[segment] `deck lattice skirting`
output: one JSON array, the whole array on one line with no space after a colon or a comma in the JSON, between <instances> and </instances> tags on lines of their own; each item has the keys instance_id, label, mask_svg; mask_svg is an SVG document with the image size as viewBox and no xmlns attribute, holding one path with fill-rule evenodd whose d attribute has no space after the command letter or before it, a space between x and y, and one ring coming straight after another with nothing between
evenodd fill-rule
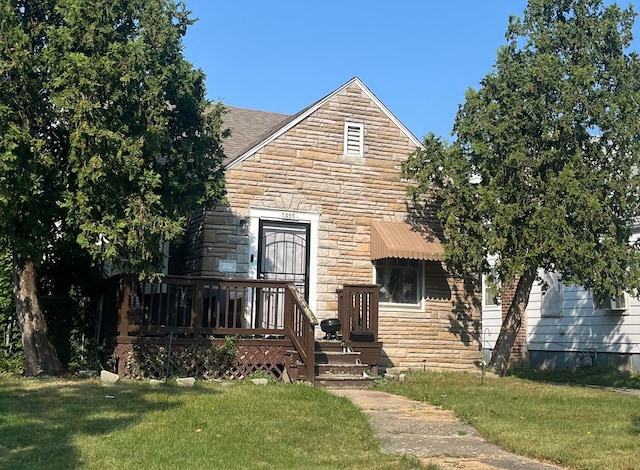
<instances>
[{"instance_id":1,"label":"deck lattice skirting","mask_svg":"<svg viewBox=\"0 0 640 470\"><path fill-rule=\"evenodd\" d=\"M255 372L266 371L278 380L293 379L300 375L313 384L315 377L315 327L318 323L304 299L293 285L285 282L241 279L236 280L188 277L167 277L155 282L139 281L130 276L120 276L111 280L105 294L105 312L102 330L107 343L113 346L113 370L126 377L162 378L179 373L206 379L219 376L242 379ZM339 315L346 328L342 336L347 346L357 350L359 341L352 337L364 331L363 356L373 366L377 366L382 345L377 339L378 286L344 286L339 292ZM229 336L235 337L236 356L233 363L221 371L216 371L202 359L189 358L184 352L201 344L205 348L222 345Z\"/></svg>"}]
</instances>

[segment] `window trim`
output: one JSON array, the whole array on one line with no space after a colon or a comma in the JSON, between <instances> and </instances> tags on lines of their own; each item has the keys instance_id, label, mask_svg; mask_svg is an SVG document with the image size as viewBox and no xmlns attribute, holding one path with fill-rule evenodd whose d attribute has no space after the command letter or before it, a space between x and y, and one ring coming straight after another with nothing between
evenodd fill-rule
<instances>
[{"instance_id":1,"label":"window trim","mask_svg":"<svg viewBox=\"0 0 640 470\"><path fill-rule=\"evenodd\" d=\"M564 285L561 279L557 272L547 272L545 271L542 276L548 285L551 280L554 284L554 286L558 288L559 302L559 310L556 311L545 309L545 297L550 290L542 291L541 288L540 303L540 318L563 318Z\"/></svg>"},{"instance_id":2,"label":"window trim","mask_svg":"<svg viewBox=\"0 0 640 470\"><path fill-rule=\"evenodd\" d=\"M624 304L620 307L614 305L614 302L618 302L617 298L610 296L605 296L604 298L600 299L593 295L593 306L594 310L601 311L606 315L619 316L625 316L629 314L629 303L630 299L627 292L623 292L620 298Z\"/></svg>"},{"instance_id":3,"label":"window trim","mask_svg":"<svg viewBox=\"0 0 640 470\"><path fill-rule=\"evenodd\" d=\"M501 305L501 303L498 295L500 286L496 281L496 284L492 286L488 281L489 275L483 274L482 279L482 308L499 308ZM496 299L495 303L488 303L488 297L487 293L488 289L496 290Z\"/></svg>"},{"instance_id":4,"label":"window trim","mask_svg":"<svg viewBox=\"0 0 640 470\"><path fill-rule=\"evenodd\" d=\"M344 128L344 142L343 153L345 156L356 157L364 157L364 124L355 122L345 121ZM357 152L352 150L356 145L349 145L349 141L357 139L358 148Z\"/></svg>"},{"instance_id":5,"label":"window trim","mask_svg":"<svg viewBox=\"0 0 640 470\"><path fill-rule=\"evenodd\" d=\"M412 303L403 303L380 300L380 304L388 307L410 309L422 308L422 306L425 294L425 262L418 260L412 260L397 258L384 258L373 261L373 279L374 283L377 283L378 273L378 263L386 262L390 260L395 262L402 261L409 262L413 261L417 262L415 268L408 266L403 266L406 268L415 270L417 274L416 285L416 302Z\"/></svg>"}]
</instances>

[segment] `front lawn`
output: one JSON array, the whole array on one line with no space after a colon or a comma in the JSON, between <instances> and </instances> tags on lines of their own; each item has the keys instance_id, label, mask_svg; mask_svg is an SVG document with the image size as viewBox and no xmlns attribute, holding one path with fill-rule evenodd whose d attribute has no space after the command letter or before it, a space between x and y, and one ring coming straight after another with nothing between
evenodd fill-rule
<instances>
[{"instance_id":1,"label":"front lawn","mask_svg":"<svg viewBox=\"0 0 640 470\"><path fill-rule=\"evenodd\" d=\"M421 372L407 374L406 382L390 381L379 385L380 389L453 410L457 416L477 429L481 435L504 449L518 454L552 462L569 468L598 470L607 469L640 469L640 397L607 390L581 386L552 384L513 377L499 378L465 373ZM597 385L618 384L622 381L608 382L601 378ZM565 377L570 380L572 375L565 372Z\"/></svg>"},{"instance_id":2,"label":"front lawn","mask_svg":"<svg viewBox=\"0 0 640 470\"><path fill-rule=\"evenodd\" d=\"M410 458L398 458L382 454L365 416L347 400L306 385L290 386L280 385L256 386L249 383L233 383L229 386L199 383L193 388L182 388L171 384L155 387L145 383L121 382L108 387L95 380L59 380L25 379L0 375L0 468L59 469L116 469L127 468L150 469L247 469L251 468L278 469L391 469L419 467L419 462Z\"/></svg>"}]
</instances>

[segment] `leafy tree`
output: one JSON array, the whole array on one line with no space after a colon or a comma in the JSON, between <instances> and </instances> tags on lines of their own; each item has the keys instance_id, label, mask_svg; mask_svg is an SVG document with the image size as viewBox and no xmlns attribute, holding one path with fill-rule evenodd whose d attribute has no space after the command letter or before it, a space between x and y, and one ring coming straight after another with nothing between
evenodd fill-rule
<instances>
[{"instance_id":1,"label":"leafy tree","mask_svg":"<svg viewBox=\"0 0 640 470\"><path fill-rule=\"evenodd\" d=\"M22 333L27 374L58 374L62 369L48 337L36 290L36 271L51 240L70 230L78 230L78 243L98 261L105 260L128 271L146 274L156 272L162 260L160 244L180 236L190 210L223 195L222 179L217 169L221 160L221 105L215 105L205 116L204 76L183 58L181 40L192 21L182 5L169 0L0 0L0 199L0 239L11 247L14 257L14 289L17 314Z\"/></svg>"},{"instance_id":2,"label":"leafy tree","mask_svg":"<svg viewBox=\"0 0 640 470\"><path fill-rule=\"evenodd\" d=\"M438 202L447 240L446 255L450 265L464 271L489 272L488 257L496 257L495 278L503 286L515 287L515 294L505 318L490 363L499 373L504 373L539 268L560 273L564 283L580 283L597 295L616 295L626 290L637 293L640 283L640 254L635 244L629 244L631 230L640 215L640 193L638 163L640 152L640 77L637 54L628 52L635 14L632 8L622 9L615 5L605 6L601 0L530 0L522 18L511 16L506 34L507 44L499 49L493 71L484 77L478 90L470 89L454 120L454 140L451 146L432 134L425 138L425 147L410 156L403 170L417 182L409 191L425 203Z\"/></svg>"}]
</instances>

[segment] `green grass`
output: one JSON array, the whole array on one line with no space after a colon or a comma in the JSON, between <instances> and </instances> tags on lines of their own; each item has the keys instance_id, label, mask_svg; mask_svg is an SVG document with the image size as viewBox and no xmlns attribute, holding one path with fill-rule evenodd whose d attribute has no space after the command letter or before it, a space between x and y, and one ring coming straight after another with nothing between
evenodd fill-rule
<instances>
[{"instance_id":1,"label":"green grass","mask_svg":"<svg viewBox=\"0 0 640 470\"><path fill-rule=\"evenodd\" d=\"M0 375L0 468L59 469L118 469L122 468L163 469L187 468L194 469L283 469L361 469L423 468L417 459L383 455L365 416L348 400L308 386L274 385L262 387L241 383L226 386L200 383L193 388L182 388L172 385L153 387L148 384L122 381L113 386L102 385L98 380L62 380L24 379Z\"/></svg>"},{"instance_id":2,"label":"green grass","mask_svg":"<svg viewBox=\"0 0 640 470\"><path fill-rule=\"evenodd\" d=\"M613 368L585 368L573 370L546 370L524 369L514 369L509 371L507 375L535 381L551 382L567 384L588 385L599 387L610 387L640 389L640 375L617 370Z\"/></svg>"},{"instance_id":3,"label":"green grass","mask_svg":"<svg viewBox=\"0 0 640 470\"><path fill-rule=\"evenodd\" d=\"M378 385L380 389L453 410L458 417L475 427L482 436L506 450L522 455L557 463L568 468L583 469L640 469L640 397L588 387L552 384L513 377L500 378L461 373L408 373L406 383L392 381Z\"/></svg>"}]
</instances>

